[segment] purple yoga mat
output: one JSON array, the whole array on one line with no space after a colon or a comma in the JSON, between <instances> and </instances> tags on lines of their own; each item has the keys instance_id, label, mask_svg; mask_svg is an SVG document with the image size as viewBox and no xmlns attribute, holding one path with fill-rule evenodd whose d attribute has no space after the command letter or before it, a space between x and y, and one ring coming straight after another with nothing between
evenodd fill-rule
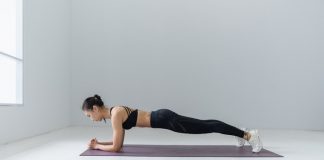
<instances>
[{"instance_id":1,"label":"purple yoga mat","mask_svg":"<svg viewBox=\"0 0 324 160\"><path fill-rule=\"evenodd\" d=\"M231 145L140 145L131 144L127 145L124 145L122 151L117 153L111 152L107 152L99 150L94 150L88 149L79 156L127 156L148 157L284 157L282 156L267 150L263 149L258 153L253 153L251 146L238 147Z\"/></svg>"}]
</instances>

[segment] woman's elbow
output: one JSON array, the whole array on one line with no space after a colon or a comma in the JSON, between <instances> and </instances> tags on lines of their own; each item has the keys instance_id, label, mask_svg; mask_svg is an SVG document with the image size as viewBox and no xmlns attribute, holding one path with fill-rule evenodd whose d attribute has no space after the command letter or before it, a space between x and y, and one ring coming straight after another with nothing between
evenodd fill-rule
<instances>
[{"instance_id":1,"label":"woman's elbow","mask_svg":"<svg viewBox=\"0 0 324 160\"><path fill-rule=\"evenodd\" d=\"M122 147L113 147L112 150L112 152L120 152L122 149Z\"/></svg>"}]
</instances>

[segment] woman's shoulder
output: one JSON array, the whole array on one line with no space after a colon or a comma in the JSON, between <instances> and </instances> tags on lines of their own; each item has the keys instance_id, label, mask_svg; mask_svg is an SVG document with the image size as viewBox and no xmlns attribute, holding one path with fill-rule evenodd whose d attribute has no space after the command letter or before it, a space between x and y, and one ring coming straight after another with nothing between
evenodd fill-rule
<instances>
[{"instance_id":1,"label":"woman's shoulder","mask_svg":"<svg viewBox=\"0 0 324 160\"><path fill-rule=\"evenodd\" d=\"M113 106L112 106L110 110L111 114L123 114L125 110L125 108L130 108L124 105L115 105Z\"/></svg>"},{"instance_id":2,"label":"woman's shoulder","mask_svg":"<svg viewBox=\"0 0 324 160\"><path fill-rule=\"evenodd\" d=\"M127 112L125 112L125 108L124 107L126 106L120 105L114 105L113 107L112 105L111 112L111 120L115 119L114 120L114 122L118 123L122 123L126 120L128 116L127 117ZM117 120L120 122L115 121Z\"/></svg>"},{"instance_id":3,"label":"woman's shoulder","mask_svg":"<svg viewBox=\"0 0 324 160\"><path fill-rule=\"evenodd\" d=\"M133 108L125 105L115 105L111 107L114 108L118 108L120 110L124 110L126 109L129 110L127 109L134 110Z\"/></svg>"}]
</instances>

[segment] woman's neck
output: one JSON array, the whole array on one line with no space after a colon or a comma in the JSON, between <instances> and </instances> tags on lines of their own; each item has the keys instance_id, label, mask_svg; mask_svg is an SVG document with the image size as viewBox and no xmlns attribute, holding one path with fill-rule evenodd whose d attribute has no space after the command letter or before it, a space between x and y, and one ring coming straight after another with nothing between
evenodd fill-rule
<instances>
[{"instance_id":1,"label":"woman's neck","mask_svg":"<svg viewBox=\"0 0 324 160\"><path fill-rule=\"evenodd\" d=\"M110 107L105 105L105 106L102 112L103 112L103 117L106 119L110 119L111 118L110 111Z\"/></svg>"}]
</instances>

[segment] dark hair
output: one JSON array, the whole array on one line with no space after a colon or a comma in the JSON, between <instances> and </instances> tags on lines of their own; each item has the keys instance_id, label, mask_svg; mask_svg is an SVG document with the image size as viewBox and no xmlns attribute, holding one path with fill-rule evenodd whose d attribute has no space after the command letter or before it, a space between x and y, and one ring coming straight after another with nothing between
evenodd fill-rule
<instances>
[{"instance_id":1,"label":"dark hair","mask_svg":"<svg viewBox=\"0 0 324 160\"><path fill-rule=\"evenodd\" d=\"M85 99L82 106L82 110L85 111L90 111L88 110L92 111L93 110L93 106L95 105L101 108L105 107L104 106L104 103L99 95L95 94L93 97L89 97Z\"/></svg>"}]
</instances>

